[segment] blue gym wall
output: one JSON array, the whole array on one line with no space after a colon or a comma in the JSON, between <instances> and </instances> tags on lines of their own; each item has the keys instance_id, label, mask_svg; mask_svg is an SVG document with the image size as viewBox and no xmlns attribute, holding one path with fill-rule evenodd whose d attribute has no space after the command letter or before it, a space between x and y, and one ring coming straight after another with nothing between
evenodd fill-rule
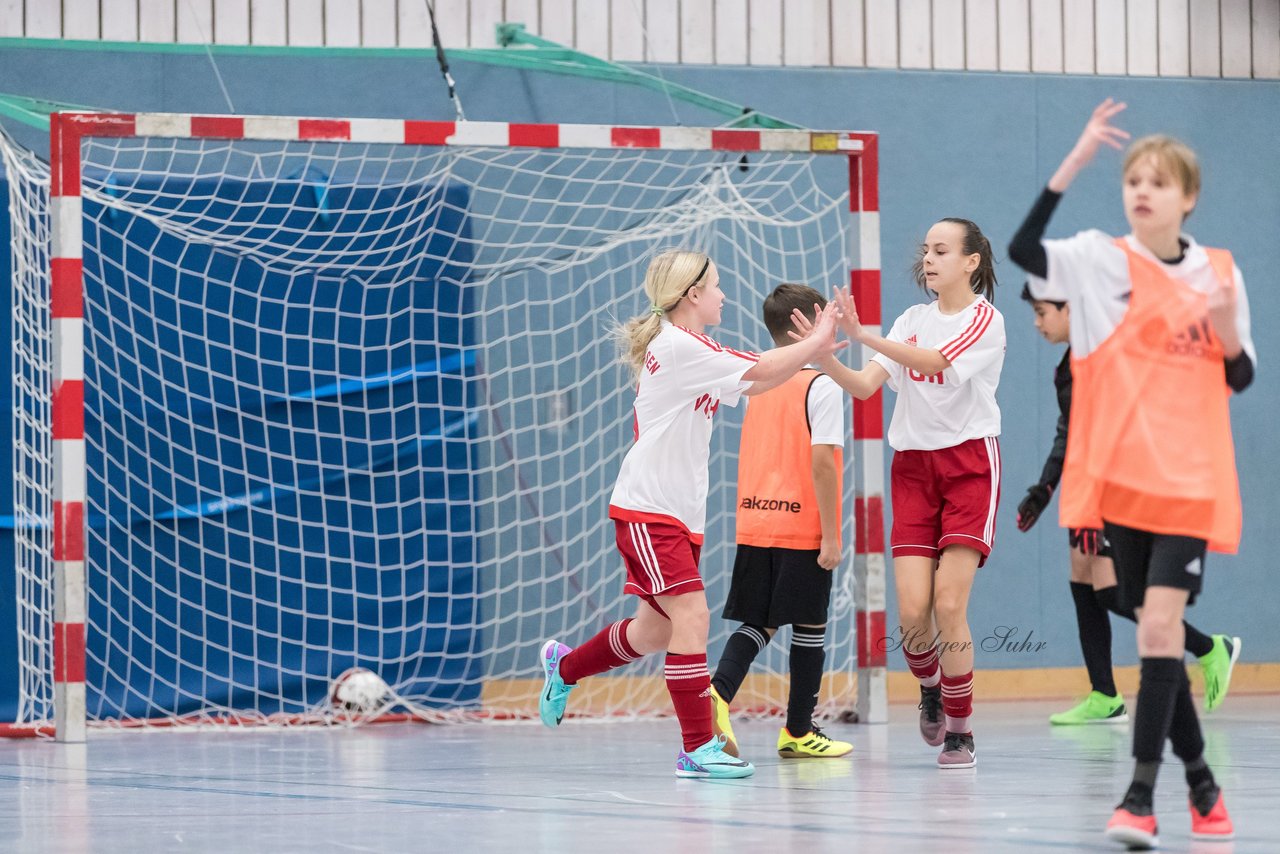
<instances>
[{"instance_id":1,"label":"blue gym wall","mask_svg":"<svg viewBox=\"0 0 1280 854\"><path fill-rule=\"evenodd\" d=\"M1008 351L999 397L1004 417L1004 482L995 553L976 583L970 613L976 641L1007 627L1044 644L1037 652L979 651L978 667L1078 666L1079 653L1068 589L1065 535L1053 523L1054 510L1028 535L1013 527L1016 503L1038 474L1058 416L1050 380L1061 351L1043 344L1032 328L1030 309L1017 298L1024 277L1003 256L1006 242L1096 103L1110 94L1131 104L1119 122L1136 135L1163 130L1184 138L1201 153L1206 190L1187 228L1206 244L1228 246L1246 275L1260 364L1256 384L1232 404L1245 510L1245 535L1239 556L1211 559L1203 601L1191 611L1191 620L1207 630L1242 634L1246 661L1280 661L1280 633L1274 630L1266 604L1275 585L1269 556L1280 552L1280 492L1273 488L1280 443L1273 426L1279 396L1271 331L1280 319L1280 298L1269 277L1280 214L1280 83L897 71L662 67L662 76L807 126L875 130L881 134L882 255L885 323L921 297L906 275L914 247L933 220L953 214L977 220L996 246L1001 287L995 304L1006 314ZM218 65L238 113L453 118L436 68L421 54L408 57L294 54L289 56L219 55ZM0 91L129 111L227 112L226 104L204 54L94 50L0 49ZM714 119L653 94L570 78L541 76L455 61L454 70L469 120L653 123L708 123ZM1118 155L1105 151L1061 204L1050 233L1059 237L1089 226L1122 233ZM1116 662L1135 662L1132 633L1116 626ZM41 152L48 146L41 133L1 120L19 140ZM10 594L0 587L0 619L10 607ZM728 566L706 566L706 575L728 572ZM0 691L12 682L0 668Z\"/></svg>"}]
</instances>

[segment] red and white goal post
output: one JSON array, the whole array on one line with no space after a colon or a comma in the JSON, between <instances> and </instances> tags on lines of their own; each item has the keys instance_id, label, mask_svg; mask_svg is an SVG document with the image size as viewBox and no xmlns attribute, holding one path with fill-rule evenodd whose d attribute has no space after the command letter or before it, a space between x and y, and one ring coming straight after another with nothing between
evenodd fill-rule
<instances>
[{"instance_id":1,"label":"red and white goal post","mask_svg":"<svg viewBox=\"0 0 1280 854\"><path fill-rule=\"evenodd\" d=\"M719 338L757 349L768 340L758 319L760 301L779 281L851 282L864 326L881 325L877 135L857 132L65 112L52 116L50 166L7 150L21 307L15 351L28 400L18 408L18 490L22 701L11 734L54 726L59 741L84 741L87 725L331 722L331 681L352 665L379 673L397 705L447 716L529 717L538 665L530 653L546 635L581 640L624 607L604 503L622 453L631 393L601 320L638 314L644 266L654 249L677 244L711 252L731 294ZM823 709L886 720L883 406L880 394L853 405L853 459L846 477L846 536L854 559L834 593ZM711 600L731 564L736 427L723 424L713 458L705 571ZM665 711L646 679L604 678L578 712L615 715ZM783 651L771 649L737 705L763 712L785 707ZM848 162L847 183L832 174L831 154ZM713 620L712 648L735 627Z\"/></svg>"}]
</instances>

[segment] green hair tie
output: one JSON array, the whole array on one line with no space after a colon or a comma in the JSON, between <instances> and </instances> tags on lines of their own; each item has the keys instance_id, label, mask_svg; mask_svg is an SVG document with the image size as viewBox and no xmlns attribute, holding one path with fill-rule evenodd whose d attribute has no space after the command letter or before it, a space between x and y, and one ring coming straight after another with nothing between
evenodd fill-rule
<instances>
[{"instance_id":1,"label":"green hair tie","mask_svg":"<svg viewBox=\"0 0 1280 854\"><path fill-rule=\"evenodd\" d=\"M660 306L656 304L652 304L650 309L651 313L660 317L664 314L664 310Z\"/></svg>"}]
</instances>

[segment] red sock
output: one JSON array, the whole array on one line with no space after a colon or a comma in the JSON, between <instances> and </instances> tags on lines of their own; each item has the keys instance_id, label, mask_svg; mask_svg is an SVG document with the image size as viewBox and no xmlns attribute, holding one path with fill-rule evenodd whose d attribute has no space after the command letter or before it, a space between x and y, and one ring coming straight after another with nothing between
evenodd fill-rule
<instances>
[{"instance_id":1,"label":"red sock","mask_svg":"<svg viewBox=\"0 0 1280 854\"><path fill-rule=\"evenodd\" d=\"M712 721L712 707L710 699L710 676L708 671L706 654L687 655L667 653L665 667L665 680L681 727L684 749L688 753L700 747L713 738Z\"/></svg>"},{"instance_id":2,"label":"red sock","mask_svg":"<svg viewBox=\"0 0 1280 854\"><path fill-rule=\"evenodd\" d=\"M909 669L919 681L923 687L930 688L937 686L941 674L938 655L936 647L931 647L924 653L912 653L904 645L903 650Z\"/></svg>"},{"instance_id":3,"label":"red sock","mask_svg":"<svg viewBox=\"0 0 1280 854\"><path fill-rule=\"evenodd\" d=\"M944 674L941 678L943 707L946 718L946 728L947 732L969 733L970 729L969 719L972 713L973 683L973 671L955 676L949 676Z\"/></svg>"},{"instance_id":4,"label":"red sock","mask_svg":"<svg viewBox=\"0 0 1280 854\"><path fill-rule=\"evenodd\" d=\"M564 657L560 664L560 675L566 685L574 685L582 678L610 670L641 657L626 640L626 628L633 620L629 618L612 624Z\"/></svg>"}]
</instances>

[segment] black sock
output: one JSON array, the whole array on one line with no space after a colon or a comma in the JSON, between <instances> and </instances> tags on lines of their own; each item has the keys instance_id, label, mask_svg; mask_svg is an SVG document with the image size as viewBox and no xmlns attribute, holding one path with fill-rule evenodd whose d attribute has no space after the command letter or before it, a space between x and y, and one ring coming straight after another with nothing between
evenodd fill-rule
<instances>
[{"instance_id":1,"label":"black sock","mask_svg":"<svg viewBox=\"0 0 1280 854\"><path fill-rule=\"evenodd\" d=\"M764 628L743 623L726 642L711 683L724 701L730 703L738 691L754 660L769 642L770 636Z\"/></svg>"},{"instance_id":2,"label":"black sock","mask_svg":"<svg viewBox=\"0 0 1280 854\"><path fill-rule=\"evenodd\" d=\"M1174 754L1185 763L1187 784L1193 789L1205 781L1213 783L1213 776L1203 758L1205 744L1190 690L1190 683L1184 667L1171 721L1169 736Z\"/></svg>"},{"instance_id":3,"label":"black sock","mask_svg":"<svg viewBox=\"0 0 1280 854\"><path fill-rule=\"evenodd\" d=\"M1175 706L1181 686L1186 678L1185 667L1180 659L1143 657L1141 661L1140 682L1135 713L1133 747L1133 755L1139 766L1160 762L1164 744L1169 735ZM1154 788L1154 778L1149 783Z\"/></svg>"},{"instance_id":4,"label":"black sock","mask_svg":"<svg viewBox=\"0 0 1280 854\"><path fill-rule=\"evenodd\" d=\"M1193 790L1198 788L1205 784L1216 786L1216 781L1203 756L1185 764L1185 776L1189 788Z\"/></svg>"},{"instance_id":5,"label":"black sock","mask_svg":"<svg viewBox=\"0 0 1280 854\"><path fill-rule=\"evenodd\" d=\"M1075 606L1079 638L1084 661L1093 690L1113 698L1117 693L1113 675L1111 653L1112 639L1110 621L1106 610L1098 600L1091 585L1071 581L1070 587Z\"/></svg>"},{"instance_id":6,"label":"black sock","mask_svg":"<svg viewBox=\"0 0 1280 854\"><path fill-rule=\"evenodd\" d=\"M1108 611L1132 622L1136 623L1136 615L1132 609L1121 608L1118 603L1118 593L1116 585L1100 588L1094 591L1095 597L1099 603Z\"/></svg>"},{"instance_id":7,"label":"black sock","mask_svg":"<svg viewBox=\"0 0 1280 854\"><path fill-rule=\"evenodd\" d=\"M812 727L812 718L821 684L825 657L824 645L825 628L806 628L793 625L790 653L790 680L786 727L793 736L804 736Z\"/></svg>"},{"instance_id":8,"label":"black sock","mask_svg":"<svg viewBox=\"0 0 1280 854\"><path fill-rule=\"evenodd\" d=\"M1135 771L1135 776L1119 805L1135 815L1142 816L1152 815L1153 809L1153 784L1144 783L1143 779L1149 778L1154 781L1160 763L1139 763Z\"/></svg>"},{"instance_id":9,"label":"black sock","mask_svg":"<svg viewBox=\"0 0 1280 854\"><path fill-rule=\"evenodd\" d=\"M1184 621L1185 641L1184 647L1186 651L1198 657L1206 655L1213 649L1214 643L1212 637L1204 634L1194 627Z\"/></svg>"}]
</instances>

